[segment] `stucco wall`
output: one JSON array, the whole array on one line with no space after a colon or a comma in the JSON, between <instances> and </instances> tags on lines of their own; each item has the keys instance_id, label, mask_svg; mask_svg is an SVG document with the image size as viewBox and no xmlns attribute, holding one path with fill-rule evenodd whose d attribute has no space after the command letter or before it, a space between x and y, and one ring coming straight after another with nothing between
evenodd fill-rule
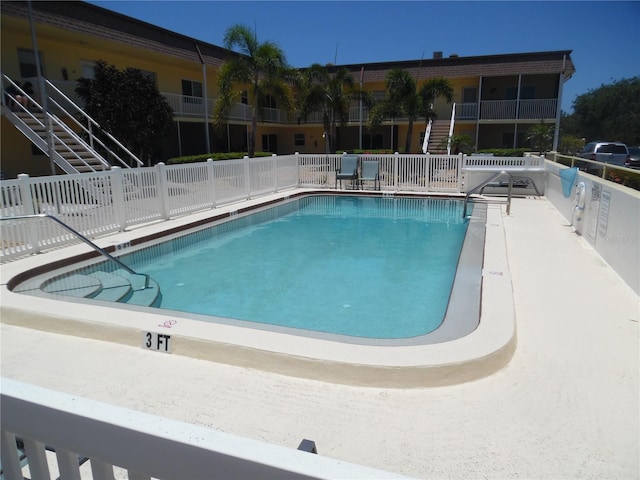
<instances>
[{"instance_id":1,"label":"stucco wall","mask_svg":"<svg viewBox=\"0 0 640 480\"><path fill-rule=\"evenodd\" d=\"M576 233L580 234L620 276L636 293L640 295L640 192L616 184L579 171L572 188L570 196L566 198L563 194L560 172L568 167L547 160L546 165L547 169L545 195L575 229ZM579 219L576 213L576 193L577 185L582 182L586 187L585 206Z\"/></svg>"}]
</instances>

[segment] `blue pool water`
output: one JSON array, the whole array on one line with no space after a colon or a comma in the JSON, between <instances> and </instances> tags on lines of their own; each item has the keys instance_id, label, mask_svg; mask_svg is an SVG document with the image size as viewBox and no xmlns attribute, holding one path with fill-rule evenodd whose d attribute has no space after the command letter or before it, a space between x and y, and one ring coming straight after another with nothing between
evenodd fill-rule
<instances>
[{"instance_id":1,"label":"blue pool water","mask_svg":"<svg viewBox=\"0 0 640 480\"><path fill-rule=\"evenodd\" d=\"M321 195L301 198L175 239L122 258L135 269L147 273L160 284L163 296L162 308L167 309L359 337L396 339L423 335L437 328L444 318L468 222L462 220L462 202L445 199L395 198Z\"/></svg>"}]
</instances>

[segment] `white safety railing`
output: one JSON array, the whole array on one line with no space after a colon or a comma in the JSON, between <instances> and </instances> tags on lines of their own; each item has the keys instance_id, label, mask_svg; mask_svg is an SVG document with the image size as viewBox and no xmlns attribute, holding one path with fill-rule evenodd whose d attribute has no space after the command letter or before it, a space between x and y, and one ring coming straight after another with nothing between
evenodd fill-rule
<instances>
[{"instance_id":1,"label":"white safety railing","mask_svg":"<svg viewBox=\"0 0 640 480\"><path fill-rule=\"evenodd\" d=\"M164 220L296 187L321 188L334 188L336 184L336 171L340 166L342 154L297 154L290 155L250 158L179 165L159 165L134 169L121 169L116 167L109 171L33 178L23 174L16 179L0 181L0 216L7 217L40 214L54 215L88 238L120 231L132 225ZM379 165L380 188L384 191L400 191L462 193L465 170L505 168L517 169L544 168L543 159L538 157L515 157L511 158L484 156L404 154L361 154L360 161L377 161ZM17 220L3 221L0 259L6 260L77 242L77 238L50 222Z\"/></svg>"},{"instance_id":2,"label":"white safety railing","mask_svg":"<svg viewBox=\"0 0 640 480\"><path fill-rule=\"evenodd\" d=\"M405 478L400 475L350 463L315 454L315 444L308 440L290 448L241 437L201 426L180 422L2 378L0 399L2 404L1 431L1 459L2 477L9 480L26 478L43 479L57 478L78 480L84 478L104 479L125 478L138 480L156 478L196 479L273 478L301 479L318 478L346 478L359 479L382 478ZM311 451L303 451L306 445L312 445Z\"/></svg>"},{"instance_id":3,"label":"white safety railing","mask_svg":"<svg viewBox=\"0 0 640 480\"><path fill-rule=\"evenodd\" d=\"M464 156L462 169L473 167L531 167L544 168L544 157L540 156L508 157L497 157L486 155L480 155L476 156Z\"/></svg>"}]
</instances>

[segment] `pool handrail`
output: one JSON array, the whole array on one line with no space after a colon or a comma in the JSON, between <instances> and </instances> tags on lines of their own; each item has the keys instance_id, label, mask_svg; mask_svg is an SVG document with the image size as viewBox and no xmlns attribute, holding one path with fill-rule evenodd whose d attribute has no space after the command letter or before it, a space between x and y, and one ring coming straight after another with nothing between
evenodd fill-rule
<instances>
[{"instance_id":1,"label":"pool handrail","mask_svg":"<svg viewBox=\"0 0 640 480\"><path fill-rule=\"evenodd\" d=\"M470 196L489 184L490 183L505 175L509 176L506 213L508 216L510 213L510 208L512 195L513 183L513 175L505 170L502 170L481 183L466 193L464 203L463 214L463 218L466 218L467 214L467 203Z\"/></svg>"},{"instance_id":2,"label":"pool handrail","mask_svg":"<svg viewBox=\"0 0 640 480\"><path fill-rule=\"evenodd\" d=\"M135 271L117 258L113 256L76 230L55 216L50 214L31 214L29 215L20 215L16 216L0 217L0 220L17 220L35 218L48 218L52 220L68 231L75 235L85 243L100 254L114 262L130 274L137 276L142 276L144 279L144 286L141 290L149 288L149 284L150 278L148 274L140 273Z\"/></svg>"}]
</instances>

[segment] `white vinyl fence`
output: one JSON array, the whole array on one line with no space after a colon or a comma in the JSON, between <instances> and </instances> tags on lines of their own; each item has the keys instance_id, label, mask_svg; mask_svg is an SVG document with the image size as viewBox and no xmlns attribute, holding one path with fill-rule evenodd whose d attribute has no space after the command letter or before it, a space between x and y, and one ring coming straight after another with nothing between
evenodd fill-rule
<instances>
[{"instance_id":1,"label":"white vinyl fence","mask_svg":"<svg viewBox=\"0 0 640 480\"><path fill-rule=\"evenodd\" d=\"M123 230L129 226L168 219L296 187L331 188L336 187L336 170L340 168L341 155L337 154L297 154L276 156L175 165L160 164L147 168L123 169L116 167L109 171L92 173L31 178L27 175L19 175L18 179L0 181L0 211L2 235L0 245L0 258L5 260L79 241L71 234L46 218L5 220L9 217L39 214L54 215L84 236L91 238ZM502 158L485 156L402 154L362 154L359 159L379 162L380 189L387 192L401 191L463 193L464 172L468 168L528 168L542 159L535 157ZM371 189L375 186L370 182L361 188Z\"/></svg>"},{"instance_id":2,"label":"white vinyl fence","mask_svg":"<svg viewBox=\"0 0 640 480\"><path fill-rule=\"evenodd\" d=\"M0 397L3 411L0 424L2 478L9 480L26 478L39 479L61 478L66 480L127 478L131 480L150 480L154 478L197 479L320 479L340 478L359 479L384 478L407 478L400 475L325 457L304 449L307 444L316 445L308 440L287 448L229 434L204 427L176 421L118 407L8 379L2 377Z\"/></svg>"}]
</instances>

